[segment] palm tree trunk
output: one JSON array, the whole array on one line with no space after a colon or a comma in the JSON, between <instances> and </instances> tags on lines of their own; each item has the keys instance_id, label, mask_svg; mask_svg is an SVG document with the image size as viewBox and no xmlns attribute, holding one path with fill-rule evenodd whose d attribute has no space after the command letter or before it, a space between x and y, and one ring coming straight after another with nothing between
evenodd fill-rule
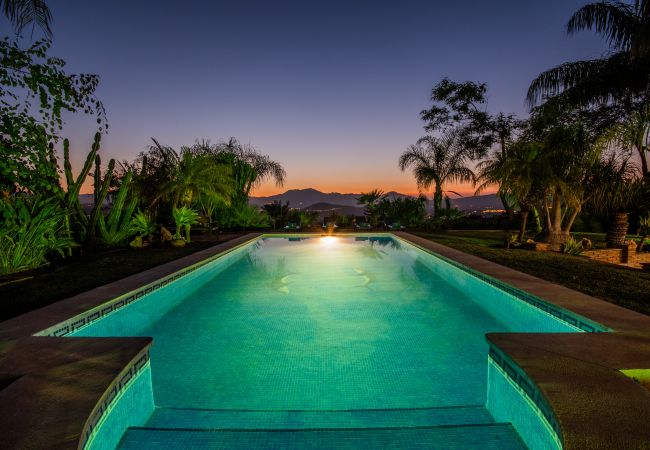
<instances>
[{"instance_id":1,"label":"palm tree trunk","mask_svg":"<svg viewBox=\"0 0 650 450\"><path fill-rule=\"evenodd\" d=\"M434 216L438 216L439 215L441 211L442 199L442 191L440 183L436 183L434 195Z\"/></svg>"},{"instance_id":2,"label":"palm tree trunk","mask_svg":"<svg viewBox=\"0 0 650 450\"><path fill-rule=\"evenodd\" d=\"M629 213L614 213L614 215L606 236L607 247L615 247L619 246L624 245L625 241L625 237L627 233L629 226L628 219Z\"/></svg>"},{"instance_id":3,"label":"palm tree trunk","mask_svg":"<svg viewBox=\"0 0 650 450\"><path fill-rule=\"evenodd\" d=\"M529 215L530 209L522 209L521 212L521 223L518 237L518 241L522 244L525 234L527 225L528 215Z\"/></svg>"},{"instance_id":4,"label":"palm tree trunk","mask_svg":"<svg viewBox=\"0 0 650 450\"><path fill-rule=\"evenodd\" d=\"M637 146L637 149L639 153L641 161L641 171L644 178L650 177L650 175L648 165L646 150L645 150L642 145L641 147Z\"/></svg>"},{"instance_id":5,"label":"palm tree trunk","mask_svg":"<svg viewBox=\"0 0 650 450\"><path fill-rule=\"evenodd\" d=\"M504 209L508 218L509 222L512 222L513 218L513 210L506 197L505 194L499 194L500 201L501 201L504 207Z\"/></svg>"},{"instance_id":6,"label":"palm tree trunk","mask_svg":"<svg viewBox=\"0 0 650 450\"><path fill-rule=\"evenodd\" d=\"M537 234L541 233L542 229L541 221L539 211L538 213L537 207L533 207L532 210L534 223L535 229L535 233Z\"/></svg>"}]
</instances>

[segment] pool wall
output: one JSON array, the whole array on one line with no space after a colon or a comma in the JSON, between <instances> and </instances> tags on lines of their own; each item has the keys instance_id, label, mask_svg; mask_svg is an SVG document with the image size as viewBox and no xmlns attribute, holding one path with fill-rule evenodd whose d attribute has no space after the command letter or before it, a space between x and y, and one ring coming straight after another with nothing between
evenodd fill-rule
<instances>
[{"instance_id":1,"label":"pool wall","mask_svg":"<svg viewBox=\"0 0 650 450\"><path fill-rule=\"evenodd\" d=\"M195 271L211 263L218 262L218 267L213 275L224 270L245 252L248 246L253 245L260 238L255 238L219 254L187 267L184 269L108 301L83 313L34 334L36 336L48 336L61 337L70 335L131 304L146 298L152 293L162 288L183 287L190 290L193 280L206 273ZM174 298L169 297L169 302L162 304L156 313L160 318L175 306ZM149 317L145 319L149 321L157 319Z\"/></svg>"},{"instance_id":2,"label":"pool wall","mask_svg":"<svg viewBox=\"0 0 650 450\"><path fill-rule=\"evenodd\" d=\"M497 422L511 422L530 450L559 450L563 448L561 437L561 431L552 409L533 381L509 358L491 345L488 360L488 388L486 407Z\"/></svg>"},{"instance_id":3,"label":"pool wall","mask_svg":"<svg viewBox=\"0 0 650 450\"><path fill-rule=\"evenodd\" d=\"M153 394L150 364L148 360L139 369L135 366L125 377L132 377L120 384L121 388L117 393L111 393L110 399L103 403L89 421L95 424L89 424L83 435L84 439L79 445L79 449L106 450L114 450L128 427L143 426L152 414L155 408Z\"/></svg>"}]
</instances>

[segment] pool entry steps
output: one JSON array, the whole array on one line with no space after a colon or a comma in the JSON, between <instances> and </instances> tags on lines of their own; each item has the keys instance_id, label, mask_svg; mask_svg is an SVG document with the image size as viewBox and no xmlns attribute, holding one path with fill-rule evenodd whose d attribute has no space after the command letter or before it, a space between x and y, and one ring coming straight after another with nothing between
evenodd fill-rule
<instances>
[{"instance_id":1,"label":"pool entry steps","mask_svg":"<svg viewBox=\"0 0 650 450\"><path fill-rule=\"evenodd\" d=\"M507 450L527 448L510 423L496 423L485 407L481 406L456 407L390 410L324 411L236 411L157 408L144 427L131 427L125 433L118 448L122 450L133 450L145 448L152 450L175 448L209 449L226 448L235 449L278 448L289 449L330 448L342 449L351 448L384 449L389 448L437 448L443 443L453 443L455 448Z\"/></svg>"}]
</instances>

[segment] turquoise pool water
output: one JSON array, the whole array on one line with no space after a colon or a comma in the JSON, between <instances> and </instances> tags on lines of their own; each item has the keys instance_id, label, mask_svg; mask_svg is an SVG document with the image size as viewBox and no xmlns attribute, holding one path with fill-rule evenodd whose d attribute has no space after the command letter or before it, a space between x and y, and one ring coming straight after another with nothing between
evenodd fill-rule
<instances>
[{"instance_id":1,"label":"turquoise pool water","mask_svg":"<svg viewBox=\"0 0 650 450\"><path fill-rule=\"evenodd\" d=\"M336 447L345 447L345 432L354 436L352 447L372 447L375 438L379 449L386 441L380 432L408 427L418 430L407 447L425 446L443 439L455 440L464 448L521 448L523 443L511 426L495 423L485 406L487 389L487 346L484 335L489 332L573 332L577 329L400 240L389 237L348 237L304 238L266 237L246 246L76 332L75 336L153 336L150 365L156 410L145 427L126 431L120 448L142 448L142 442L148 442L147 448L217 448L277 446L278 434L263 435L270 430L302 430L316 435L287 434L286 447L304 447L307 441L327 446L328 430L349 430L335 436ZM454 426L468 426L454 437ZM476 440L462 445L463 439Z\"/></svg>"}]
</instances>

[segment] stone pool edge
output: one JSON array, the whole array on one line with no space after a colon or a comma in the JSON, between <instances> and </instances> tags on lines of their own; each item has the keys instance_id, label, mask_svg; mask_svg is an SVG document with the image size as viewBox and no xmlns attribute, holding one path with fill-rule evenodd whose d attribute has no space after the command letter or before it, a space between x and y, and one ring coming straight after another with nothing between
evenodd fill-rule
<instances>
[{"instance_id":1,"label":"stone pool edge","mask_svg":"<svg viewBox=\"0 0 650 450\"><path fill-rule=\"evenodd\" d=\"M650 368L650 318L628 310L407 233L395 232L395 236L534 295L562 309L570 310L616 331L612 333L548 334L510 333L488 334L488 343L504 353L532 380L548 402L557 418L565 448L645 448L650 439L645 420L650 414L650 392L620 373L618 369ZM0 410L33 419L0 422L0 434L16 436L14 448L40 448L30 436L47 436L47 442L58 448L83 448L83 433L79 423L86 424L102 398L137 355L147 351L151 341L147 338L122 338L118 339L38 337L31 336L106 303L195 265L200 265L268 233L251 233L48 306L0 323L0 375L13 380L0 393ZM85 370L103 371L91 390L75 401L75 408L67 410L53 399L33 397L34 387L46 389L83 381ZM74 376L63 379L51 378L63 365L70 366L69 358L61 358L61 352L71 352L78 366ZM55 415L58 408L62 416L53 424L32 420L45 414ZM60 427L65 421L80 429L71 434L70 427ZM29 392L20 387L23 382L32 383ZM124 360L124 347L130 351L130 357ZM571 338L592 335L589 339ZM105 358L101 366L96 358ZM23 409L16 401L25 403Z\"/></svg>"},{"instance_id":2,"label":"stone pool edge","mask_svg":"<svg viewBox=\"0 0 650 450\"><path fill-rule=\"evenodd\" d=\"M542 299L563 309L569 310L612 329L604 333L491 333L485 336L491 348L507 356L534 384L550 407L559 427L561 441L565 449L621 449L650 448L650 429L647 425L647 419L650 415L650 391L621 373L621 369L650 368L650 317L497 264L405 232L395 232L394 235L419 247L445 257Z\"/></svg>"},{"instance_id":3,"label":"stone pool edge","mask_svg":"<svg viewBox=\"0 0 650 450\"><path fill-rule=\"evenodd\" d=\"M13 450L50 448L65 449L82 449L92 433L92 427L111 403L127 374L133 375L143 359L148 357L148 350L152 343L151 338L93 338L44 336L39 333L104 305L119 302L121 297L175 275L181 276L211 261L260 237L263 233L249 233L164 264L82 293L0 323L0 413L4 417L0 424L0 436L4 436L2 445L9 444Z\"/></svg>"}]
</instances>

